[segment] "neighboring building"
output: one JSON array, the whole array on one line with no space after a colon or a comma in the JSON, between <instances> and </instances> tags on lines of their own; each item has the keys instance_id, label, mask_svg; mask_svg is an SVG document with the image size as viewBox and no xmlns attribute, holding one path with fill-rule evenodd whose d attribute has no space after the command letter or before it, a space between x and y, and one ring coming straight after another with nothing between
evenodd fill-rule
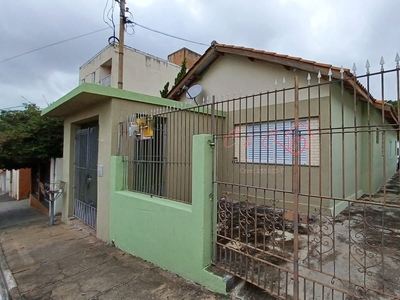
<instances>
[{"instance_id":1,"label":"neighboring building","mask_svg":"<svg viewBox=\"0 0 400 300\"><path fill-rule=\"evenodd\" d=\"M186 59L186 65L187 69L190 69L198 60L201 56L201 55L185 47L180 49L169 55L168 56L168 61L169 61L177 65L181 65L184 59Z\"/></svg>"},{"instance_id":2,"label":"neighboring building","mask_svg":"<svg viewBox=\"0 0 400 300\"><path fill-rule=\"evenodd\" d=\"M180 70L180 66L174 63L162 59L127 46L125 46L124 54L123 89L140 93L156 96L160 95L159 91L163 88L166 82L173 83L176 76ZM118 88L118 49L111 46L107 46L82 66L79 71L79 80L80 84L85 82Z\"/></svg>"},{"instance_id":3,"label":"neighboring building","mask_svg":"<svg viewBox=\"0 0 400 300\"><path fill-rule=\"evenodd\" d=\"M6 189L11 197L17 200L25 199L29 197L31 189L31 169L24 168L26 169L20 169L16 170L6 171Z\"/></svg>"},{"instance_id":4,"label":"neighboring building","mask_svg":"<svg viewBox=\"0 0 400 300\"><path fill-rule=\"evenodd\" d=\"M254 134L254 125L269 128L277 128L293 126L294 120L293 108L287 109L294 103L294 77L298 76L301 89L299 93L300 118L306 120L314 134L306 141L312 146L301 154L302 174L310 174L310 186L303 180L303 190L310 190L308 193L325 197L324 209L330 210L332 214L338 214L347 206L347 202L334 199L356 199L365 194L374 194L382 187L384 179L388 180L396 170L396 161L395 150L397 138L395 127L398 123L395 111L391 105L384 104L385 124L382 126L382 102L377 100L357 81L349 70L282 54L223 44L213 44L168 94L167 98L193 104L193 100L186 98L186 88L198 84L202 86L202 91L198 98L197 103L210 102L213 95L217 96L216 102L243 96L243 101L230 102L217 107L229 111L228 120L235 120L233 124L228 124L225 134L231 131L241 132L246 137ZM243 147L246 142L245 137L236 138L230 154L225 148L225 157L229 155L237 162L237 167L246 166L257 161L263 165L285 167L285 173L263 179L266 187L273 189L279 187L284 190L291 177L292 154L281 147L270 147L268 151L257 150L257 146ZM352 127L356 117L358 126L368 125L367 115L371 116L369 122L373 126L373 143L365 131L357 134L357 141L347 133L344 141L338 134L325 135L315 134L321 128L326 129ZM302 211L318 210L319 202L318 197L312 198L304 196L300 199ZM240 169L232 169L224 175L222 181L239 183L240 179ZM292 196L270 190L266 197L272 201L281 197L290 205ZM385 126L386 158L382 157L383 137L379 128ZM265 91L271 91L268 99L256 96ZM354 117L354 103L357 98L357 111ZM344 90L340 84L341 75L344 79ZM342 148L358 150L347 151L342 155ZM239 198L239 187L233 193ZM251 119L262 110L257 120ZM319 71L320 75L321 85L317 85ZM261 147L260 137L255 143ZM354 161L358 162L356 173ZM334 82L329 84L329 75ZM268 105L270 113L266 113ZM279 114L273 116L274 111ZM308 89L309 84L314 86ZM343 110L343 123L341 116Z\"/></svg>"}]
</instances>

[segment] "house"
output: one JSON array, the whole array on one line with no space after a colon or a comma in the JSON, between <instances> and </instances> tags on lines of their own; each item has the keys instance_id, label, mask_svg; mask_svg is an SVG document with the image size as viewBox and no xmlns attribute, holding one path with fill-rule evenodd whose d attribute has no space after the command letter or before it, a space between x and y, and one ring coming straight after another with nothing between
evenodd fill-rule
<instances>
[{"instance_id":1,"label":"house","mask_svg":"<svg viewBox=\"0 0 400 300\"><path fill-rule=\"evenodd\" d=\"M135 123L135 117L130 120L128 115L139 116L145 111L149 116L159 111L172 111L178 102L161 98L89 83L83 83L76 88L42 111L43 116L64 118L64 142L62 179L66 184L61 198L62 208L62 221L68 223L71 218L77 218L96 230L97 237L116 246L125 251L142 258L199 283L214 291L222 293L226 291L227 280L204 269L211 263L211 225L212 214L210 201L206 201L210 193L211 181L195 185L191 194L193 198L192 203L184 203L128 190L123 184L132 176L131 163L123 162L123 158L135 152L133 145L127 147L122 142L123 136L131 142L135 141L137 134L127 134L126 124ZM212 161L208 137L198 137L195 148L196 161L193 172L208 177L210 168L202 169ZM151 176L154 181L162 177L141 172L141 179ZM176 177L173 173L169 180L177 192ZM176 148L176 136L164 143ZM186 177L191 177L191 169L187 168ZM152 152L154 157L155 147L149 146ZM178 157L179 153L175 151L174 155ZM157 135L163 140L163 135ZM161 143L157 148L162 149Z\"/></svg>"},{"instance_id":2,"label":"house","mask_svg":"<svg viewBox=\"0 0 400 300\"><path fill-rule=\"evenodd\" d=\"M170 92L167 99L85 82L45 109L42 115L64 118L64 149L62 179L67 184L62 197L62 221L67 222L74 216L95 229L97 236L123 250L221 293L225 293L228 277L213 274L206 268L212 263L231 274L238 276L268 290L286 291L286 297L297 273L310 281L305 284L315 290L315 277L329 276L321 285L332 288L332 277L317 269L311 277L303 260L292 258L296 237L303 238L303 248L321 263L325 254L333 257L329 243L334 243L329 231L335 224L333 217L362 195L373 196L396 170L394 147L397 143L398 121L392 107L385 102L375 99L349 70L268 52L214 43ZM201 84L203 103L186 98L186 87ZM296 222L304 223L306 237L298 237ZM317 215L318 222L311 224L310 215ZM294 233L291 241L285 232ZM310 249L327 252L312 253ZM293 268L301 263L300 271Z\"/></svg>"},{"instance_id":3,"label":"house","mask_svg":"<svg viewBox=\"0 0 400 300\"><path fill-rule=\"evenodd\" d=\"M154 96L160 96L159 92L167 82L173 83L176 76L180 70L180 66L184 58L191 62L195 61L196 53L185 48L180 50L170 55L171 61L162 59L127 46L124 47L124 74L123 89ZM87 62L80 67L79 72L79 83L92 83L117 88L118 84L118 49L111 46L107 46Z\"/></svg>"},{"instance_id":4,"label":"house","mask_svg":"<svg viewBox=\"0 0 400 300\"><path fill-rule=\"evenodd\" d=\"M278 202L286 208L293 207L292 179L294 159L290 150L292 130L303 122L307 124L307 129L298 128L301 133L303 129L304 148L300 156L301 180L300 210L309 214L313 213L317 214L323 209L327 213L336 215L349 205L346 199L357 199L365 194L373 196L396 171L397 128L398 124L397 115L392 106L374 98L349 70L334 66L276 53L236 46L214 43L169 93L166 98L182 102L194 104L193 99L187 99L187 87L202 85L201 93L197 97L205 103L210 103L213 95L216 96L217 107L227 111L229 123L220 134L225 135L225 148L220 151L221 157L229 157L225 170L220 172L220 182L232 183L231 197L240 200L240 185L246 186L245 181L257 182L262 178L260 187L268 189L262 197L256 195L257 191L253 191L251 196L261 203L267 200L271 203ZM298 79L299 115L300 124L295 124L294 105L295 75ZM255 163L261 168L274 168L277 174L273 176L243 174L254 173ZM361 130L363 126L368 129Z\"/></svg>"}]
</instances>

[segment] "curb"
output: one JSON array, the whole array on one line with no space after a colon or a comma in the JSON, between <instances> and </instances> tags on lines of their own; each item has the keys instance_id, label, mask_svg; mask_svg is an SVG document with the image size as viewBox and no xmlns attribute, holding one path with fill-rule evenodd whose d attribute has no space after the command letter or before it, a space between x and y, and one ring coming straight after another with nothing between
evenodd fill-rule
<instances>
[{"instance_id":1,"label":"curb","mask_svg":"<svg viewBox=\"0 0 400 300\"><path fill-rule=\"evenodd\" d=\"M14 277L10 269L9 268L4 255L3 252L1 245L0 246L0 287L2 282L5 283L6 292L5 299L6 300L18 300L22 299Z\"/></svg>"}]
</instances>

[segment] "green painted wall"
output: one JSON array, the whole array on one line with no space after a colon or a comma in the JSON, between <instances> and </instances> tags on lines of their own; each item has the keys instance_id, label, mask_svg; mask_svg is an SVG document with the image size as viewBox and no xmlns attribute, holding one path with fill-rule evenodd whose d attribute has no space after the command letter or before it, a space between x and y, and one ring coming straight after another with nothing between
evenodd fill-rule
<instances>
[{"instance_id":1,"label":"green painted wall","mask_svg":"<svg viewBox=\"0 0 400 300\"><path fill-rule=\"evenodd\" d=\"M222 278L208 272L204 268L211 264L212 254L212 203L210 196L212 190L211 173L212 150L209 144L212 135L198 135L193 138L193 164L192 205L185 204L170 200L122 190L123 165L121 157L112 157L111 166L110 225L110 236L117 247L125 251L198 283L215 292L226 293L226 285Z\"/></svg>"},{"instance_id":2,"label":"green painted wall","mask_svg":"<svg viewBox=\"0 0 400 300\"><path fill-rule=\"evenodd\" d=\"M370 105L368 110L368 103L363 101L356 101L356 106L354 106L354 97L349 91L345 90L342 98L339 86L334 86L333 90L332 105L332 127L337 128L348 127L345 132L343 140L342 129L333 130L332 139L332 191L333 197L352 199L358 198L365 194L374 194L380 189L385 181L389 180L391 176L395 173L397 160L394 152L393 156L389 158L389 145L391 140L393 149L397 139L395 130L391 126L387 126L385 132L385 142L382 136L382 132L380 132L379 142L376 144L376 128L382 124L381 111ZM332 200L331 207L336 206L335 215L348 206L346 202ZM386 159L385 164L382 153L382 143L386 143ZM383 175L383 165L386 164L386 179ZM368 119L372 133L368 133ZM357 126L357 135L354 131L354 126ZM343 109L343 121L342 118L342 107Z\"/></svg>"}]
</instances>

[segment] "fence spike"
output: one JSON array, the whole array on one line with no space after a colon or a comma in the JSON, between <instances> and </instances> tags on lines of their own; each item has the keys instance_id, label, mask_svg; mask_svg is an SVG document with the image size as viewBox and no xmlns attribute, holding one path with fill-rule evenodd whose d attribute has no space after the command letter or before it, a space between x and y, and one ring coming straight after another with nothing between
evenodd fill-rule
<instances>
[{"instance_id":1,"label":"fence spike","mask_svg":"<svg viewBox=\"0 0 400 300\"><path fill-rule=\"evenodd\" d=\"M352 71L353 71L354 76L356 76L356 74L357 68L355 63L353 63Z\"/></svg>"},{"instance_id":2,"label":"fence spike","mask_svg":"<svg viewBox=\"0 0 400 300\"><path fill-rule=\"evenodd\" d=\"M344 79L344 69L342 65L340 69L341 79Z\"/></svg>"},{"instance_id":3,"label":"fence spike","mask_svg":"<svg viewBox=\"0 0 400 300\"><path fill-rule=\"evenodd\" d=\"M312 84L311 83L311 77L310 73L308 73L307 78L308 85Z\"/></svg>"},{"instance_id":4,"label":"fence spike","mask_svg":"<svg viewBox=\"0 0 400 300\"><path fill-rule=\"evenodd\" d=\"M400 61L400 57L398 53L397 53L395 58L396 64L396 68L399 68L400 67L399 63Z\"/></svg>"},{"instance_id":5,"label":"fence spike","mask_svg":"<svg viewBox=\"0 0 400 300\"><path fill-rule=\"evenodd\" d=\"M385 62L383 56L381 56L380 63L379 63L381 66L381 71L384 71L384 66Z\"/></svg>"},{"instance_id":6,"label":"fence spike","mask_svg":"<svg viewBox=\"0 0 400 300\"><path fill-rule=\"evenodd\" d=\"M322 78L321 73L319 70L317 77L318 79L318 84L321 83L321 76Z\"/></svg>"},{"instance_id":7,"label":"fence spike","mask_svg":"<svg viewBox=\"0 0 400 300\"><path fill-rule=\"evenodd\" d=\"M367 59L365 67L366 69L366 74L369 74L370 72L369 67L370 69L370 64L368 59Z\"/></svg>"},{"instance_id":8,"label":"fence spike","mask_svg":"<svg viewBox=\"0 0 400 300\"><path fill-rule=\"evenodd\" d=\"M329 81L332 81L332 70L333 69L329 68L328 75Z\"/></svg>"}]
</instances>

